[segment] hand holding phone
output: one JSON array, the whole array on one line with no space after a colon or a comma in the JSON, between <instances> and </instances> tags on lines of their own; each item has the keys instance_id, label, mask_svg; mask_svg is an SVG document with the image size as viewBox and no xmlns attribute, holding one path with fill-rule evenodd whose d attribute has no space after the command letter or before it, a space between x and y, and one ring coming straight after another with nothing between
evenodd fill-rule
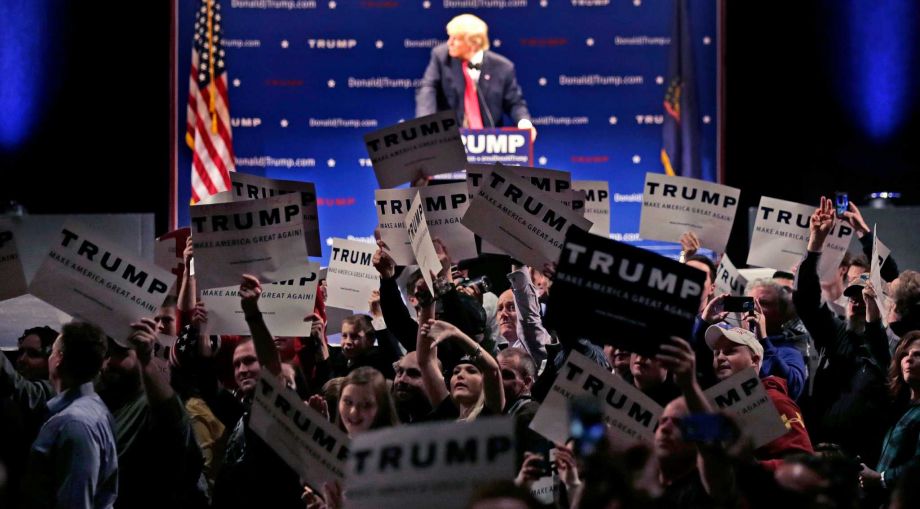
<instances>
[{"instance_id":1,"label":"hand holding phone","mask_svg":"<svg viewBox=\"0 0 920 509\"><path fill-rule=\"evenodd\" d=\"M848 194L844 192L836 192L835 195L836 217L839 218L843 218L845 213L849 210L849 205Z\"/></svg>"},{"instance_id":2,"label":"hand holding phone","mask_svg":"<svg viewBox=\"0 0 920 509\"><path fill-rule=\"evenodd\" d=\"M755 309L753 297L743 296L726 296L722 302L724 311L731 312L737 312L746 313L753 312Z\"/></svg>"}]
</instances>

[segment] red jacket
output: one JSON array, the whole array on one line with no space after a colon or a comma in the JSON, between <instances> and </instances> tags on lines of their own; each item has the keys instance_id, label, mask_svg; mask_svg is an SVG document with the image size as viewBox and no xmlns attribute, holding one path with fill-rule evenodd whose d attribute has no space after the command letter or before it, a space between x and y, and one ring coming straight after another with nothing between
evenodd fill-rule
<instances>
[{"instance_id":1,"label":"red jacket","mask_svg":"<svg viewBox=\"0 0 920 509\"><path fill-rule=\"evenodd\" d=\"M814 454L813 447L803 421L800 408L789 396L785 379L774 376L769 376L761 379L768 395L777 409L788 431L786 434L759 448L755 452L755 456L764 467L772 471L782 462L784 457L796 453L803 453Z\"/></svg>"}]
</instances>

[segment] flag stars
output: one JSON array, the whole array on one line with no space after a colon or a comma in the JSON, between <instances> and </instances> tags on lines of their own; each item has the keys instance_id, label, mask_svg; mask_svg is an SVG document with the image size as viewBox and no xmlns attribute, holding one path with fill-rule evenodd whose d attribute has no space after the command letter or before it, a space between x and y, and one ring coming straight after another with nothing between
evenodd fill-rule
<instances>
[{"instance_id":1,"label":"flag stars","mask_svg":"<svg viewBox=\"0 0 920 509\"><path fill-rule=\"evenodd\" d=\"M544 77L540 77L538 80L538 84L541 86L546 86L547 82L547 79Z\"/></svg>"},{"instance_id":2,"label":"flag stars","mask_svg":"<svg viewBox=\"0 0 920 509\"><path fill-rule=\"evenodd\" d=\"M595 42L594 38L587 38L585 42L587 46L591 47L594 46Z\"/></svg>"},{"instance_id":3,"label":"flag stars","mask_svg":"<svg viewBox=\"0 0 920 509\"><path fill-rule=\"evenodd\" d=\"M702 118L702 122L705 124L707 124L711 123L711 117L708 115L704 115Z\"/></svg>"},{"instance_id":4,"label":"flag stars","mask_svg":"<svg viewBox=\"0 0 920 509\"><path fill-rule=\"evenodd\" d=\"M331 158L326 161L328 167L333 168L336 166L336 161L333 159Z\"/></svg>"},{"instance_id":5,"label":"flag stars","mask_svg":"<svg viewBox=\"0 0 920 509\"><path fill-rule=\"evenodd\" d=\"M280 121L280 125L283 129L284 128L288 127L289 123L287 119L281 119Z\"/></svg>"},{"instance_id":6,"label":"flag stars","mask_svg":"<svg viewBox=\"0 0 920 509\"><path fill-rule=\"evenodd\" d=\"M500 39L496 39L493 41L493 45L496 47L501 47L502 42Z\"/></svg>"},{"instance_id":7,"label":"flag stars","mask_svg":"<svg viewBox=\"0 0 920 509\"><path fill-rule=\"evenodd\" d=\"M424 1L423 1L422 5L424 9L428 9L432 6L431 5L430 1L426 0Z\"/></svg>"},{"instance_id":8,"label":"flag stars","mask_svg":"<svg viewBox=\"0 0 920 509\"><path fill-rule=\"evenodd\" d=\"M704 45L710 45L712 41L711 42L711 37L707 36L705 36L702 41Z\"/></svg>"},{"instance_id":9,"label":"flag stars","mask_svg":"<svg viewBox=\"0 0 920 509\"><path fill-rule=\"evenodd\" d=\"M538 163L541 165L546 165L548 161L548 159L544 156L540 156L538 159Z\"/></svg>"},{"instance_id":10,"label":"flag stars","mask_svg":"<svg viewBox=\"0 0 920 509\"><path fill-rule=\"evenodd\" d=\"M200 73L198 76L198 80L200 81L204 81L206 79L206 75L204 73Z\"/></svg>"},{"instance_id":11,"label":"flag stars","mask_svg":"<svg viewBox=\"0 0 920 509\"><path fill-rule=\"evenodd\" d=\"M616 125L618 121L618 118L615 116L610 116L608 120L611 125Z\"/></svg>"},{"instance_id":12,"label":"flag stars","mask_svg":"<svg viewBox=\"0 0 920 509\"><path fill-rule=\"evenodd\" d=\"M280 44L282 48L287 49L289 46L289 41L285 39L283 40L282 40Z\"/></svg>"},{"instance_id":13,"label":"flag stars","mask_svg":"<svg viewBox=\"0 0 920 509\"><path fill-rule=\"evenodd\" d=\"M233 79L232 82L233 86L236 87L240 87L241 83L241 80L237 79Z\"/></svg>"},{"instance_id":14,"label":"flag stars","mask_svg":"<svg viewBox=\"0 0 920 509\"><path fill-rule=\"evenodd\" d=\"M633 0L633 5L637 7L641 6L642 5L642 1L640 0Z\"/></svg>"},{"instance_id":15,"label":"flag stars","mask_svg":"<svg viewBox=\"0 0 920 509\"><path fill-rule=\"evenodd\" d=\"M543 9L544 8L548 7L548 0L540 0L540 5Z\"/></svg>"},{"instance_id":16,"label":"flag stars","mask_svg":"<svg viewBox=\"0 0 920 509\"><path fill-rule=\"evenodd\" d=\"M329 88L335 88L336 84L335 80L331 79L330 78L327 82L328 89Z\"/></svg>"},{"instance_id":17,"label":"flag stars","mask_svg":"<svg viewBox=\"0 0 920 509\"><path fill-rule=\"evenodd\" d=\"M375 47L378 49L379 49L383 48L384 44L385 43L381 40L377 40L375 43Z\"/></svg>"},{"instance_id":18,"label":"flag stars","mask_svg":"<svg viewBox=\"0 0 920 509\"><path fill-rule=\"evenodd\" d=\"M640 164L641 162L641 157L637 154L632 156L632 162L635 164Z\"/></svg>"},{"instance_id":19,"label":"flag stars","mask_svg":"<svg viewBox=\"0 0 920 509\"><path fill-rule=\"evenodd\" d=\"M664 78L661 76L657 76L655 79L656 84L661 85L664 83Z\"/></svg>"},{"instance_id":20,"label":"flag stars","mask_svg":"<svg viewBox=\"0 0 920 509\"><path fill-rule=\"evenodd\" d=\"M329 10L330 9L334 9L337 7L337 3L333 0L328 3Z\"/></svg>"}]
</instances>

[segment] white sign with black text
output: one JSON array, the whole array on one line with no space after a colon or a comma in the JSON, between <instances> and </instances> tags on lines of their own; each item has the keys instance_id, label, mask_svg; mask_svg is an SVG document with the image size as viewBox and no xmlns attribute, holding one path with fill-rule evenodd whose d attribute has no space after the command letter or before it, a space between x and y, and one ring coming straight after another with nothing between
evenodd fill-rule
<instances>
[{"instance_id":1,"label":"white sign with black text","mask_svg":"<svg viewBox=\"0 0 920 509\"><path fill-rule=\"evenodd\" d=\"M203 289L223 287L239 283L242 274L251 274L263 282L275 281L294 268L302 266L307 259L306 245L304 241L302 208L300 194L285 194L269 198L237 202L194 206L190 210L192 237L196 264L198 288Z\"/></svg>"},{"instance_id":2,"label":"white sign with black text","mask_svg":"<svg viewBox=\"0 0 920 509\"><path fill-rule=\"evenodd\" d=\"M375 191L375 197L379 227L381 238L388 246L390 254L398 265L409 265L415 263L404 222L405 216L416 193L422 196L425 206L425 214L432 239L436 238L445 244L452 259L457 261L477 257L474 234L460 222L469 205L470 197L466 182L460 182L445 185L431 185L423 187L404 189L379 189Z\"/></svg>"},{"instance_id":3,"label":"white sign with black text","mask_svg":"<svg viewBox=\"0 0 920 509\"><path fill-rule=\"evenodd\" d=\"M569 401L579 397L589 397L596 400L611 433L621 445L629 445L640 442L650 445L654 443L654 432L663 409L650 398L622 378L611 373L578 352L572 351L561 368L551 390L540 406L530 426L535 431L555 443L564 443L570 438L569 423Z\"/></svg>"},{"instance_id":4,"label":"white sign with black text","mask_svg":"<svg viewBox=\"0 0 920 509\"><path fill-rule=\"evenodd\" d=\"M738 271L727 255L728 254L722 254L716 274L715 283L716 288L715 295L726 294L734 296L743 296L745 292L747 281Z\"/></svg>"},{"instance_id":5,"label":"white sign with black text","mask_svg":"<svg viewBox=\"0 0 920 509\"><path fill-rule=\"evenodd\" d=\"M0 282L0 301L13 298L27 293L27 285L16 243L15 235L11 224L12 220L8 218L0 217Z\"/></svg>"},{"instance_id":6,"label":"white sign with black text","mask_svg":"<svg viewBox=\"0 0 920 509\"><path fill-rule=\"evenodd\" d=\"M761 267L767 267L791 272L805 256L809 234L809 221L816 207L763 196L760 201L755 222L747 264ZM822 280L829 281L836 277L837 268L849 246L853 230L848 224L837 221L824 243L822 256L818 266L818 273Z\"/></svg>"},{"instance_id":7,"label":"white sign with black text","mask_svg":"<svg viewBox=\"0 0 920 509\"><path fill-rule=\"evenodd\" d=\"M555 195L539 190L532 184L519 178L515 172L508 168L496 166L477 189L462 222L471 230L515 258L532 267L542 267L547 263L558 261L567 230L574 227L589 231L591 223L557 199Z\"/></svg>"},{"instance_id":8,"label":"white sign with black text","mask_svg":"<svg viewBox=\"0 0 920 509\"><path fill-rule=\"evenodd\" d=\"M788 431L777 409L768 395L764 386L754 368L749 368L734 375L714 386L704 391L706 397L718 411L725 411L735 415L739 422L740 430L752 438L754 447L758 448L780 437Z\"/></svg>"},{"instance_id":9,"label":"white sign with black text","mask_svg":"<svg viewBox=\"0 0 920 509\"><path fill-rule=\"evenodd\" d=\"M272 335L288 337L298 336L309 337L311 330L311 320L304 320L313 313L319 276L319 262L307 262L303 270L290 272L288 277L272 283L262 285L262 291L258 303L264 320ZM205 302L208 312L208 329L211 334L242 335L251 335L243 314L238 293L239 285L224 287L201 290L201 298Z\"/></svg>"},{"instance_id":10,"label":"white sign with black text","mask_svg":"<svg viewBox=\"0 0 920 509\"><path fill-rule=\"evenodd\" d=\"M467 161L465 149L462 142L455 111L450 110L400 123L365 135L364 139L367 151L379 184L381 188L392 188L401 184L415 180L419 175L430 176L457 171L463 168Z\"/></svg>"},{"instance_id":11,"label":"white sign with black text","mask_svg":"<svg viewBox=\"0 0 920 509\"><path fill-rule=\"evenodd\" d=\"M879 239L878 232L878 225L875 224L873 230L873 246L872 259L870 263L870 279L876 295L876 301L882 317L886 317L889 305L888 299L885 293L886 287L881 276L881 267L890 255L890 249Z\"/></svg>"},{"instance_id":12,"label":"white sign with black text","mask_svg":"<svg viewBox=\"0 0 920 509\"><path fill-rule=\"evenodd\" d=\"M154 317L165 299L176 276L152 263L128 254L133 250L106 238L94 229L70 220L61 229L57 240L51 247L30 285L28 292L78 319L94 323L99 326L114 340L122 344L134 330L129 325L145 317Z\"/></svg>"},{"instance_id":13,"label":"white sign with black text","mask_svg":"<svg viewBox=\"0 0 920 509\"><path fill-rule=\"evenodd\" d=\"M337 238L333 238L333 242L327 274L327 285L328 291L326 305L349 310L362 311L368 309L368 301L373 290L379 289L379 274L372 264L372 258L377 249L376 245L368 243Z\"/></svg>"},{"instance_id":14,"label":"white sign with black text","mask_svg":"<svg viewBox=\"0 0 920 509\"><path fill-rule=\"evenodd\" d=\"M572 189L585 191L585 212L584 217L592 222L590 233L609 238L610 230L611 215L609 185L608 181L598 181L576 180L572 182Z\"/></svg>"},{"instance_id":15,"label":"white sign with black text","mask_svg":"<svg viewBox=\"0 0 920 509\"><path fill-rule=\"evenodd\" d=\"M306 405L294 391L283 386L265 371L257 384L248 426L313 489L319 491L325 482L344 482L346 461L349 454L349 439L345 433L319 413Z\"/></svg>"},{"instance_id":16,"label":"white sign with black text","mask_svg":"<svg viewBox=\"0 0 920 509\"><path fill-rule=\"evenodd\" d=\"M477 418L474 422L437 422L387 428L360 434L354 439L347 466L346 495L349 509L404 509L414 507L428 507L436 500L438 509L461 509L466 507L471 495L477 487L497 479L512 479L515 474L515 449L513 421L506 417Z\"/></svg>"},{"instance_id":17,"label":"white sign with black text","mask_svg":"<svg viewBox=\"0 0 920 509\"><path fill-rule=\"evenodd\" d=\"M432 277L441 272L441 266L430 235L423 202L421 195L417 193L411 203L409 211L404 220L408 237L415 259L430 292L435 295L435 290Z\"/></svg>"},{"instance_id":18,"label":"white sign with black text","mask_svg":"<svg viewBox=\"0 0 920 509\"><path fill-rule=\"evenodd\" d=\"M699 239L702 246L718 253L724 252L732 227L739 201L740 189L696 179L655 173L646 173L640 224L640 235L643 239L679 242L682 233L693 232Z\"/></svg>"}]
</instances>

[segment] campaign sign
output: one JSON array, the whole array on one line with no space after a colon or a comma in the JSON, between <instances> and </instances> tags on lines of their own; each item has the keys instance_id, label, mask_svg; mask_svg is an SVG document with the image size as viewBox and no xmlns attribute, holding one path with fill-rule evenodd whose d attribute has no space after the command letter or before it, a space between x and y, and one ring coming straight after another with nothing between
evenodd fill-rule
<instances>
[{"instance_id":1,"label":"campaign sign","mask_svg":"<svg viewBox=\"0 0 920 509\"><path fill-rule=\"evenodd\" d=\"M304 239L306 244L308 256L322 257L318 215L317 197L314 183L298 181L272 179L241 172L231 172L231 190L224 192L231 195L232 201L243 201L268 198L273 196L299 192L301 210L304 220Z\"/></svg>"},{"instance_id":2,"label":"campaign sign","mask_svg":"<svg viewBox=\"0 0 920 509\"><path fill-rule=\"evenodd\" d=\"M144 317L154 317L167 295L176 276L150 262L125 254L133 251L105 237L94 229L71 220L66 222L34 277L28 292L80 320L91 322L99 326L114 340L126 347L125 341L133 331L130 325Z\"/></svg>"},{"instance_id":3,"label":"campaign sign","mask_svg":"<svg viewBox=\"0 0 920 509\"><path fill-rule=\"evenodd\" d=\"M715 278L716 295L727 294L734 296L744 296L747 283L747 280L742 276L726 254L722 254Z\"/></svg>"},{"instance_id":4,"label":"campaign sign","mask_svg":"<svg viewBox=\"0 0 920 509\"><path fill-rule=\"evenodd\" d=\"M466 163L466 154L460 136L459 127L454 110L450 110L400 123L365 135L364 140L376 177L381 188L391 188L416 179L419 174L430 176L457 171L463 168Z\"/></svg>"},{"instance_id":5,"label":"campaign sign","mask_svg":"<svg viewBox=\"0 0 920 509\"><path fill-rule=\"evenodd\" d=\"M462 141L464 145L468 162L476 164L497 164L531 166L533 161L533 146L530 129L502 128L468 129L463 127L460 131Z\"/></svg>"},{"instance_id":6,"label":"campaign sign","mask_svg":"<svg viewBox=\"0 0 920 509\"><path fill-rule=\"evenodd\" d=\"M313 313L319 277L319 264L315 262L307 262L302 270L290 272L289 276L273 283L263 284L258 304L265 323L272 335L288 337L310 335L312 322L304 319ZM239 335L251 335L240 304L239 285L201 290L201 298L205 302L208 312L208 331L212 334Z\"/></svg>"},{"instance_id":7,"label":"campaign sign","mask_svg":"<svg viewBox=\"0 0 920 509\"><path fill-rule=\"evenodd\" d=\"M586 397L596 400L611 433L619 445L627 446L641 442L651 446L654 442L654 432L663 409L654 401L621 377L615 375L580 353L572 351L559 372L551 390L540 406L529 427L554 443L565 443L570 437L569 401Z\"/></svg>"},{"instance_id":8,"label":"campaign sign","mask_svg":"<svg viewBox=\"0 0 920 509\"><path fill-rule=\"evenodd\" d=\"M556 195L540 190L527 181L522 181L511 168L496 166L477 189L470 205L462 220L463 224L478 235L527 265L538 267L557 260L567 232L572 229L589 230L591 223L557 199Z\"/></svg>"},{"instance_id":9,"label":"campaign sign","mask_svg":"<svg viewBox=\"0 0 920 509\"><path fill-rule=\"evenodd\" d=\"M747 264L761 267L769 267L780 270L791 271L805 256L809 234L809 223L811 215L816 209L812 206L763 196L760 201L754 227ZM824 243L822 255L818 267L818 273L822 280L829 281L835 278L837 268L849 246L853 230L848 224L837 221Z\"/></svg>"},{"instance_id":10,"label":"campaign sign","mask_svg":"<svg viewBox=\"0 0 920 509\"><path fill-rule=\"evenodd\" d=\"M585 212L584 217L592 222L590 233L609 238L610 231L611 211L609 184L607 181L598 181L576 180L572 182L572 189L585 191Z\"/></svg>"},{"instance_id":11,"label":"campaign sign","mask_svg":"<svg viewBox=\"0 0 920 509\"><path fill-rule=\"evenodd\" d=\"M752 438L754 447L759 448L787 433L787 429L754 368L749 368L734 375L703 392L716 409L734 414L738 418L741 430Z\"/></svg>"},{"instance_id":12,"label":"campaign sign","mask_svg":"<svg viewBox=\"0 0 920 509\"><path fill-rule=\"evenodd\" d=\"M425 214L432 239L436 238L445 244L452 259L457 261L477 257L474 234L460 222L469 205L470 197L467 184L463 182L449 184L403 189L379 189L375 191L375 200L381 239L386 243L390 254L398 265L409 265L415 263L405 226L404 218L416 193L422 197L425 207Z\"/></svg>"},{"instance_id":13,"label":"campaign sign","mask_svg":"<svg viewBox=\"0 0 920 509\"><path fill-rule=\"evenodd\" d=\"M274 281L283 276L293 267L302 266L307 259L306 246L303 237L303 219L300 195L286 194L265 199L207 205L191 206L191 226L196 265L197 286L202 289L222 287L240 283L241 274L251 274L263 282Z\"/></svg>"},{"instance_id":14,"label":"campaign sign","mask_svg":"<svg viewBox=\"0 0 920 509\"><path fill-rule=\"evenodd\" d=\"M429 290L435 295L435 288L433 284L432 276L440 273L442 268L429 233L424 204L421 195L417 193L411 203L409 212L405 217L406 230L415 259Z\"/></svg>"},{"instance_id":15,"label":"campaign sign","mask_svg":"<svg viewBox=\"0 0 920 509\"><path fill-rule=\"evenodd\" d=\"M739 189L702 180L647 172L644 190L640 224L640 236L645 239L679 242L682 234L686 232L693 232L700 240L702 246L718 253L724 252L732 227L739 200L740 193Z\"/></svg>"},{"instance_id":16,"label":"campaign sign","mask_svg":"<svg viewBox=\"0 0 920 509\"><path fill-rule=\"evenodd\" d=\"M883 280L881 276L881 267L890 255L890 249L879 239L878 232L878 227L876 223L873 228L873 244L872 259L870 263L870 280L875 291L876 295L876 301L882 316L886 317L889 305L888 300L885 294L886 285L883 284Z\"/></svg>"},{"instance_id":17,"label":"campaign sign","mask_svg":"<svg viewBox=\"0 0 920 509\"><path fill-rule=\"evenodd\" d=\"M466 507L471 495L477 487L497 479L512 479L515 475L515 446L513 421L506 417L488 417L469 422L438 422L386 428L360 434L354 439L348 460L345 490L349 509L400 509L431 506L436 499L438 509L461 509Z\"/></svg>"},{"instance_id":18,"label":"campaign sign","mask_svg":"<svg viewBox=\"0 0 920 509\"><path fill-rule=\"evenodd\" d=\"M498 168L509 169L522 178L529 180L534 186L543 191L559 195L555 198L563 202L567 207L571 202L571 174L565 171L519 166L507 167L500 164L493 165L483 164L466 164L465 169L466 177L471 196L475 196L479 188L493 169ZM481 253L509 254L502 249L494 245L485 239L481 239Z\"/></svg>"},{"instance_id":19,"label":"campaign sign","mask_svg":"<svg viewBox=\"0 0 920 509\"><path fill-rule=\"evenodd\" d=\"M327 306L350 310L366 310L372 291L379 288L379 274L372 264L372 258L377 249L376 245L358 241L334 238L327 275Z\"/></svg>"},{"instance_id":20,"label":"campaign sign","mask_svg":"<svg viewBox=\"0 0 920 509\"><path fill-rule=\"evenodd\" d=\"M633 352L653 354L662 340L672 335L688 337L699 306L706 274L700 270L646 250L601 237L574 228L569 231L558 263L548 304L545 322L548 329L554 329L570 342L583 337L602 343L609 343Z\"/></svg>"},{"instance_id":21,"label":"campaign sign","mask_svg":"<svg viewBox=\"0 0 920 509\"><path fill-rule=\"evenodd\" d=\"M319 491L325 482L344 481L346 462L349 452L349 439L345 433L319 413L306 405L293 390L286 388L265 371L258 382L253 401L249 427L313 489Z\"/></svg>"},{"instance_id":22,"label":"campaign sign","mask_svg":"<svg viewBox=\"0 0 920 509\"><path fill-rule=\"evenodd\" d=\"M10 219L0 217L0 280L2 284L0 288L0 301L13 298L27 293L27 285L16 243L15 236Z\"/></svg>"}]
</instances>

